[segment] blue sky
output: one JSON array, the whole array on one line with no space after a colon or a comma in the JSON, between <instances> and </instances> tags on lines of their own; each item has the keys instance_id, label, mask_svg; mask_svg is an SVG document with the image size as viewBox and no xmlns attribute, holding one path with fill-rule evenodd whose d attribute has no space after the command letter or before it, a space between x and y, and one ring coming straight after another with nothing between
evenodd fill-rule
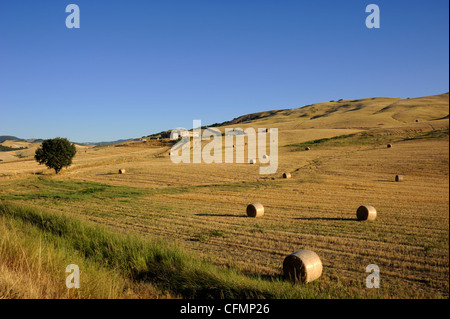
<instances>
[{"instance_id":1,"label":"blue sky","mask_svg":"<svg viewBox=\"0 0 450 319\"><path fill-rule=\"evenodd\" d=\"M449 2L445 0L392 0L386 1L336 0L163 0L159 1L129 0L101 0L43 1L0 0L0 135L13 135L23 138L50 138L61 136L77 142L105 141L142 136L177 127L192 128L192 119L201 119L204 125L229 120L244 114L274 109L291 108L331 100L384 96L405 98L445 93L449 91ZM376 3L381 9L381 29L369 29L365 27L366 5ZM80 7L81 29L68 29L65 25L67 14L64 9L72 2Z\"/></svg>"}]
</instances>

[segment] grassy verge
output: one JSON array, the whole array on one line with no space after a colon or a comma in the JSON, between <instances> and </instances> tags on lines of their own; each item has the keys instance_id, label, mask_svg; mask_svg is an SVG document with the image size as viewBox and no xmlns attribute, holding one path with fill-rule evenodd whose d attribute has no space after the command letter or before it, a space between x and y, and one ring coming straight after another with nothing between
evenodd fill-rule
<instances>
[{"instance_id":1,"label":"grassy verge","mask_svg":"<svg viewBox=\"0 0 450 319\"><path fill-rule=\"evenodd\" d=\"M12 231L2 233L2 259L12 260L23 249L28 251L23 254L23 264L41 265L37 260L42 260L42 246L48 251L44 259L48 260L46 268L51 267L46 276L53 278L51 274L58 274L58 285L65 287L61 272L65 270L65 266L70 263L79 263L83 278L85 273L90 274L82 284L87 287L79 297L101 297L120 298L130 295L127 283L140 287L147 284L159 290L147 296L169 295L190 298L329 298L328 293L320 291L315 283L307 286L294 285L277 277L265 278L241 273L238 269L220 267L187 254L177 247L161 241L149 241L142 238L113 233L107 230L76 219L41 211L31 207L3 202L0 205L0 215L4 229L8 228ZM5 234L17 233L17 228L25 235L25 239L17 234L18 240L7 239ZM115 287L110 294L102 294L104 285L108 287ZM19 248L14 248L13 242L20 242ZM5 226L5 221L9 221L9 226ZM33 274L32 269L28 274Z\"/></svg>"},{"instance_id":2,"label":"grassy verge","mask_svg":"<svg viewBox=\"0 0 450 319\"><path fill-rule=\"evenodd\" d=\"M123 275L108 268L98 262L85 258L75 249L54 238L28 222L0 214L0 299L38 299L87 298L103 299L154 298L172 297L157 289L150 283L138 284ZM79 265L81 272L81 289L67 289L66 284L66 278L69 274L65 272L66 267L71 264ZM2 213L6 208L2 206Z\"/></svg>"}]
</instances>

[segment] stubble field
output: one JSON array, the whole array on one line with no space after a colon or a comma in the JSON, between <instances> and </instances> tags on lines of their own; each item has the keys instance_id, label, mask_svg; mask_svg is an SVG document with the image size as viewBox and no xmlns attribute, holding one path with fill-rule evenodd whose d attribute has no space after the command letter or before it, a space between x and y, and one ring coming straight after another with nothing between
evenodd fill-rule
<instances>
[{"instance_id":1,"label":"stubble field","mask_svg":"<svg viewBox=\"0 0 450 319\"><path fill-rule=\"evenodd\" d=\"M416 135L406 140L398 131L381 140L361 141L353 136L342 139L343 143L335 145L340 139L329 139L312 147L311 151L304 151L303 144L288 143L293 134L280 135L280 142L287 141L280 147L278 172L273 175L259 175L259 165L239 164L173 164L168 155L168 147L139 142L117 147L91 148L79 151L72 166L57 176L30 160L0 163L1 201L21 203L55 213L103 225L114 232L133 234L151 239L163 239L180 247L187 253L223 268L237 269L244 274L277 281L282 274L282 262L287 255L299 249L311 249L321 257L324 268L322 277L311 285L319 296L335 298L448 298L449 234L449 147L448 127L435 136ZM380 289L365 288L366 268L369 264L379 265L381 275ZM378 218L372 222L356 221L356 209L361 205L371 205L377 208ZM359 131L317 130L312 129L304 139L296 139L299 143L311 141L311 137L329 138ZM264 218L253 219L246 216L246 205L260 201L265 208ZM404 182L398 183L394 180L396 174L406 175ZM292 179L281 179L282 172L291 172ZM385 141L395 141L393 148L386 148ZM126 168L126 174L118 174L118 168Z\"/></svg>"}]
</instances>

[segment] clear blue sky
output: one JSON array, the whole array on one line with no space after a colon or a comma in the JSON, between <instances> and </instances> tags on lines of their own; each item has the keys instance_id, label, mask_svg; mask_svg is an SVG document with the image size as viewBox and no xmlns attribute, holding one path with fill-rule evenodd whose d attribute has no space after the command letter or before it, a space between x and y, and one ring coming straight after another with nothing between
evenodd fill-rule
<instances>
[{"instance_id":1,"label":"clear blue sky","mask_svg":"<svg viewBox=\"0 0 450 319\"><path fill-rule=\"evenodd\" d=\"M43 1L0 0L0 135L13 135L23 138L50 138L61 136L77 142L104 141L142 136L176 127L191 128L193 119L201 119L203 124L221 122L245 114L267 110L298 107L323 101L383 96L406 98L444 93L449 90L449 0L372 0L368 1L354 0L158 0L95 0ZM379 4L381 12L381 29L367 29L365 7L371 3ZM81 12L81 29L66 29L66 4L77 3Z\"/></svg>"}]
</instances>

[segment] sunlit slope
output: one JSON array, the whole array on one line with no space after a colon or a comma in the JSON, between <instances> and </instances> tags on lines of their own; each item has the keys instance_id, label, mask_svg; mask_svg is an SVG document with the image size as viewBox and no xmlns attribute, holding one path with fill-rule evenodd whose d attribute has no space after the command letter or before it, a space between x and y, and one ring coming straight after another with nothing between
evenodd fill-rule
<instances>
[{"instance_id":1,"label":"sunlit slope","mask_svg":"<svg viewBox=\"0 0 450 319\"><path fill-rule=\"evenodd\" d=\"M366 130L370 128L400 126L418 121L432 121L448 117L449 111L449 93L445 94L408 99L379 97L355 100L345 100L320 103L304 106L300 108L275 111L269 111L242 116L224 124L228 127L240 126L245 127L250 126L267 127L275 124L285 130L318 128L323 129L349 129Z\"/></svg>"},{"instance_id":2,"label":"sunlit slope","mask_svg":"<svg viewBox=\"0 0 450 319\"><path fill-rule=\"evenodd\" d=\"M421 133L436 130L448 130L449 96L447 92L446 94L408 99L378 97L355 100L346 100L320 103L295 109L276 110L246 115L224 123L219 128L223 133L225 128L278 128L279 162L279 170L290 168L291 145L352 134L367 134L388 136L386 143L412 137L417 138ZM83 171L83 179L92 180L104 179L109 181L114 176L122 181L132 176L116 176L117 170L122 166L129 172L136 171L145 172L142 182L144 187L165 186L192 183L195 179L197 166L193 167L193 175L173 173L173 165L168 158L170 145L149 142L130 142L104 147L91 147L84 149L80 146L72 166L64 172L70 174ZM37 164L33 159L34 152L39 143L4 141L2 145L13 147L23 146L29 149L7 152L0 152L0 176L9 176L18 174L52 172ZM227 171L226 179L244 175L256 169L245 165L220 165L221 172ZM201 183L216 183L223 180L223 174L214 173L207 178L203 177ZM155 164L160 162L164 169L148 170L149 162ZM303 164L296 160L294 169ZM154 182L158 185L148 185L149 180ZM359 143L357 139L346 143ZM19 161L9 165L9 161ZM137 183L135 175L132 180Z\"/></svg>"},{"instance_id":3,"label":"sunlit slope","mask_svg":"<svg viewBox=\"0 0 450 319\"><path fill-rule=\"evenodd\" d=\"M449 93L445 94L408 99L380 97L354 100L344 100L320 103L304 106L300 108L268 111L245 115L224 123L220 129L229 128L278 128L280 146L349 134L367 131L373 131L377 134L396 133L400 131L425 131L448 128L449 100Z\"/></svg>"},{"instance_id":4,"label":"sunlit slope","mask_svg":"<svg viewBox=\"0 0 450 319\"><path fill-rule=\"evenodd\" d=\"M53 213L103 225L115 232L122 232L157 240L162 239L176 243L189 254L193 252L221 267L242 270L251 275L262 276L271 280L282 274L282 266L285 256L299 249L311 249L321 257L324 268L321 278L308 287L331 298L448 298L449 158L448 124L448 94L439 96L406 100L387 98L322 103L298 109L253 114L218 127L223 133L225 127L279 128L278 169L274 175L260 175L259 168L268 164L226 163L173 163L169 156L171 141L155 140L122 143L78 150L72 165L57 175L51 170L37 164L32 157L0 162L0 200L42 208ZM380 267L382 274L382 289L365 289L366 266L375 263ZM375 222L365 223L356 220L355 211L361 205L374 205L378 214ZM246 218L247 204L261 202L266 210L263 218ZM394 182L397 174L404 175L404 183ZM291 172L292 179L282 179L282 172ZM119 174L119 168L126 169L126 174Z\"/></svg>"},{"instance_id":5,"label":"sunlit slope","mask_svg":"<svg viewBox=\"0 0 450 319\"><path fill-rule=\"evenodd\" d=\"M0 151L0 160L5 161L9 161L17 159L27 158L34 157L36 150L41 144L40 142L32 142L13 140L4 140L0 145L14 149L10 151ZM88 148L88 146L84 146L75 144L77 151L82 151Z\"/></svg>"}]
</instances>

